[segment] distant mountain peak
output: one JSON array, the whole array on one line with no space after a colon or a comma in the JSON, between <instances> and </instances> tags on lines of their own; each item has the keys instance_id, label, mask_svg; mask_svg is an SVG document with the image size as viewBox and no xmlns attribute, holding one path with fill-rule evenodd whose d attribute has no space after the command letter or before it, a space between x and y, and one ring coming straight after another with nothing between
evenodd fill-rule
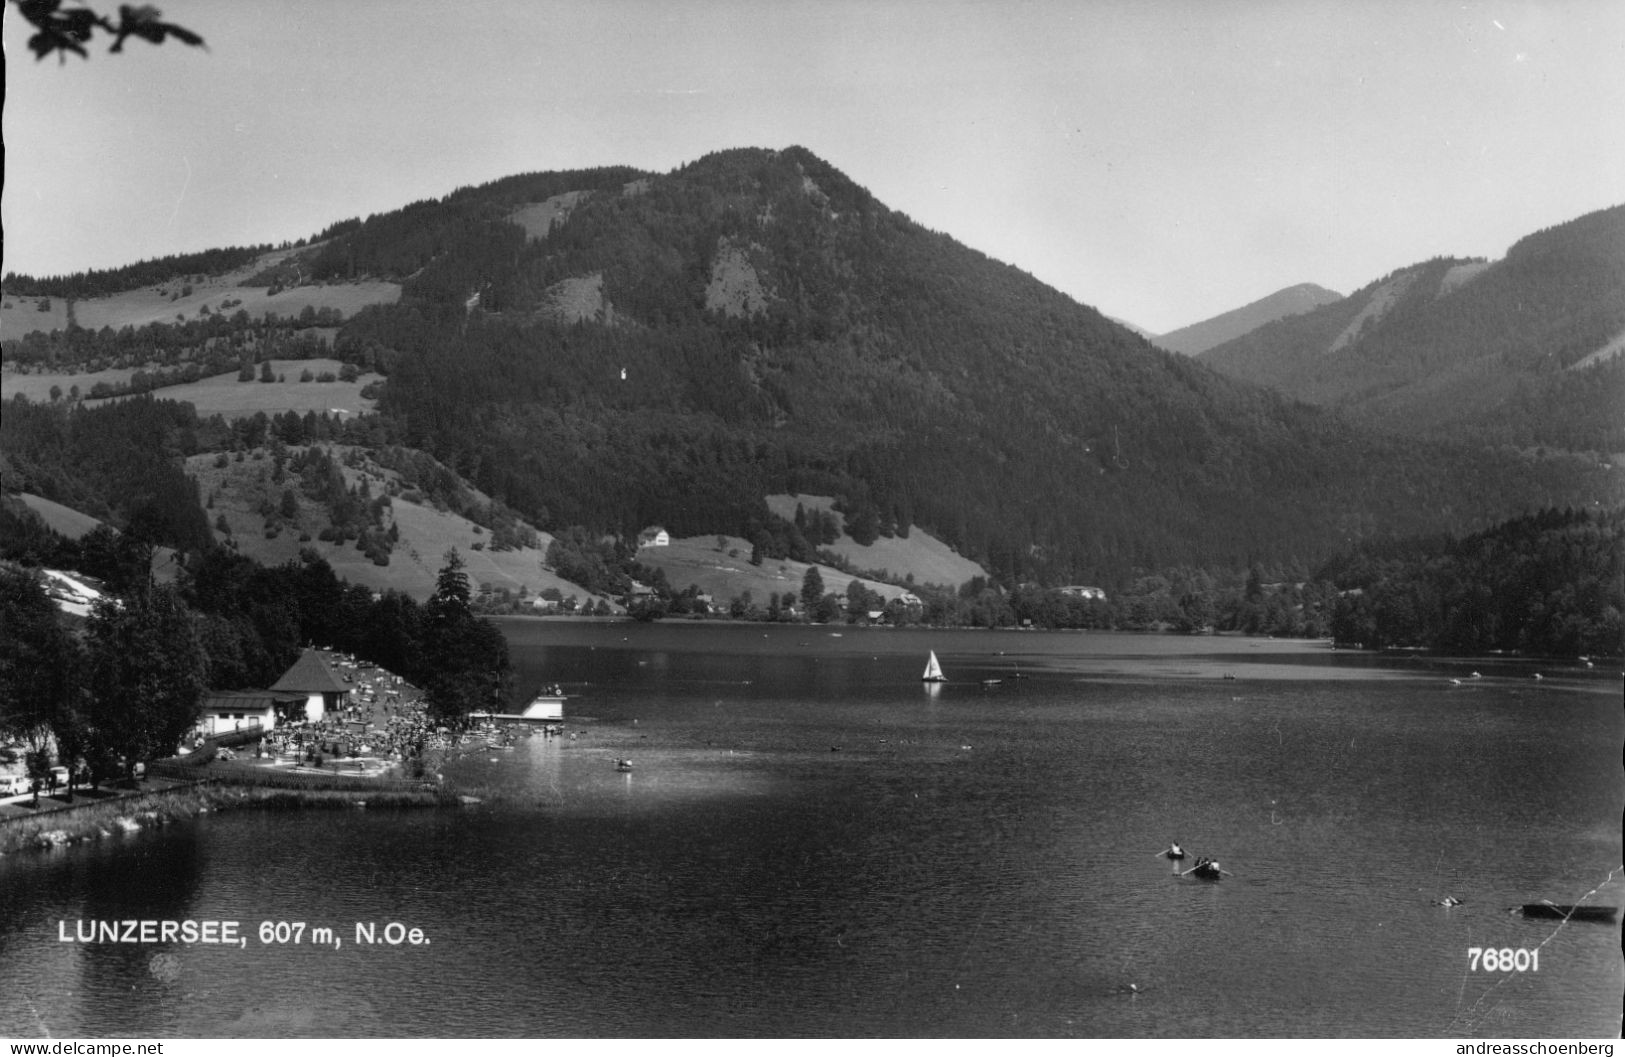
<instances>
[{"instance_id":1,"label":"distant mountain peak","mask_svg":"<svg viewBox=\"0 0 1625 1057\"><path fill-rule=\"evenodd\" d=\"M1299 283L1285 288L1242 307L1154 338L1156 344L1165 349L1194 356L1275 320L1309 311L1321 305L1341 300L1343 295L1312 283Z\"/></svg>"},{"instance_id":2,"label":"distant mountain peak","mask_svg":"<svg viewBox=\"0 0 1625 1057\"><path fill-rule=\"evenodd\" d=\"M1242 380L1272 387L1292 398L1335 407L1367 425L1400 434L1430 434L1525 448L1544 446L1570 452L1617 451L1625 434L1625 368L1613 361L1625 337L1625 204L1590 213L1521 238L1499 260L1440 256L1390 272L1342 300L1250 332L1204 353L1202 363Z\"/></svg>"}]
</instances>

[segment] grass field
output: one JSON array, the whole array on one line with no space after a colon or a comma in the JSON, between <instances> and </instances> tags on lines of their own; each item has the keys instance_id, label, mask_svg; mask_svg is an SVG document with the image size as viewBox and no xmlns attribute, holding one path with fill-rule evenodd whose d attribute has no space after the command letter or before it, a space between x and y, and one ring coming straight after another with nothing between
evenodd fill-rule
<instances>
[{"instance_id":1,"label":"grass field","mask_svg":"<svg viewBox=\"0 0 1625 1057\"><path fill-rule=\"evenodd\" d=\"M644 547L637 555L639 563L664 571L670 585L676 590L683 590L692 585L712 596L714 603L725 606L748 589L753 603L765 605L769 595L799 594L809 564L787 560L770 560L757 567L750 564L751 544L739 537L725 537L726 543L722 550L717 550L716 535L673 540L668 547ZM843 594L854 577L827 566L818 566L826 593ZM864 580L865 585L889 600L904 593L905 588Z\"/></svg>"},{"instance_id":2,"label":"grass field","mask_svg":"<svg viewBox=\"0 0 1625 1057\"><path fill-rule=\"evenodd\" d=\"M76 540L95 529L101 522L96 518L42 497L26 493L19 493L18 498L39 516L49 528L67 538Z\"/></svg>"},{"instance_id":3,"label":"grass field","mask_svg":"<svg viewBox=\"0 0 1625 1057\"><path fill-rule=\"evenodd\" d=\"M259 459L249 458L218 468L214 454L190 457L185 470L198 480L200 493L214 504L205 511L212 526L222 516L232 532L215 532L216 541L235 540L239 552L267 566L296 560L302 548L311 548L323 557L341 578L377 591L394 588L422 601L432 594L447 551L457 549L473 587L485 584L517 594L523 587L532 598L547 588L557 588L563 596L594 602L598 599L580 586L561 579L541 566L552 537L539 532L538 547L497 552L489 550L490 534L461 516L395 497L388 512L400 534L387 566L378 566L352 544L337 544L316 538L329 521L325 510L304 499L295 526L270 539L265 537L266 519L257 512L263 501L279 502L286 485L270 482L272 463L261 450ZM347 484L358 485L365 475L374 494L380 494L395 474L370 462L365 470L344 467ZM329 445L336 459L352 450L342 445ZM301 533L313 538L301 542Z\"/></svg>"},{"instance_id":4,"label":"grass field","mask_svg":"<svg viewBox=\"0 0 1625 1057\"><path fill-rule=\"evenodd\" d=\"M361 375L356 382L298 382L300 375L307 370L313 374L338 373L343 364L335 359L320 358L304 360L270 360L273 372L289 379L285 382L239 382L237 372L223 373L193 383L152 390L154 397L193 403L201 417L219 414L228 419L247 417L261 411L271 416L291 410L303 415L306 411L352 414L371 412L377 401L360 397L361 389L382 376L374 374ZM122 385L134 372L134 368L85 374L16 374L7 372L0 376L0 398L9 399L18 391L33 401L48 401L52 385L67 393L76 384L84 394L99 380ZM86 406L96 406L105 401L85 400Z\"/></svg>"},{"instance_id":5,"label":"grass field","mask_svg":"<svg viewBox=\"0 0 1625 1057\"><path fill-rule=\"evenodd\" d=\"M589 191L570 191L549 198L540 203L530 203L520 207L510 214L508 219L518 224L526 230L528 240L541 240L547 237L555 223L562 222L579 203L591 195Z\"/></svg>"},{"instance_id":6,"label":"grass field","mask_svg":"<svg viewBox=\"0 0 1625 1057\"><path fill-rule=\"evenodd\" d=\"M946 544L917 527L912 527L908 537L879 538L871 545L860 545L844 534L826 548L838 554L858 570L889 572L893 580L900 580L911 574L915 583L958 586L977 576L987 576L986 571L978 564L958 554ZM777 494L766 497L770 512L791 521L798 504L809 510L815 509L829 511L844 525L843 515L830 509L834 500L829 496Z\"/></svg>"},{"instance_id":7,"label":"grass field","mask_svg":"<svg viewBox=\"0 0 1625 1057\"><path fill-rule=\"evenodd\" d=\"M48 402L53 384L65 395L76 385L82 394L88 393L97 383L104 382L114 386L127 384L137 368L118 368L95 372L71 374L62 373L20 374L8 369L0 372L0 396L9 401L16 393L22 393L30 402Z\"/></svg>"},{"instance_id":8,"label":"grass field","mask_svg":"<svg viewBox=\"0 0 1625 1057\"><path fill-rule=\"evenodd\" d=\"M284 382L239 382L235 372L213 376L194 383L155 390L155 396L192 403L203 418L219 413L227 419L247 417L261 411L271 415L293 410L303 415L306 411L357 414L371 411L377 401L361 398L361 389L381 377L375 374L361 375L356 382L301 382L297 380L306 369L314 375L338 372L343 365L333 358L303 360L271 360L272 371L288 380Z\"/></svg>"},{"instance_id":9,"label":"grass field","mask_svg":"<svg viewBox=\"0 0 1625 1057\"><path fill-rule=\"evenodd\" d=\"M237 284L300 250L283 250L266 253L248 266L219 277L185 282L177 280L158 286L150 286L106 297L74 300L76 324L92 331L110 325L115 331L126 325L140 327L150 323L195 319L205 305L213 312L232 314L241 309L257 319L272 311L284 319L298 316L305 307L337 309L348 317L368 305L393 303L400 298L400 284L377 281L290 287L272 296L266 287L244 287ZM10 340L35 330L51 331L68 327L67 304L63 298L49 298L49 311L39 311L40 298L7 296L0 303L0 333ZM242 302L225 308L226 300ZM192 293L180 293L189 284Z\"/></svg>"},{"instance_id":10,"label":"grass field","mask_svg":"<svg viewBox=\"0 0 1625 1057\"><path fill-rule=\"evenodd\" d=\"M751 543L739 537L725 536L719 549L717 535L674 539L668 547L645 547L637 553L640 563L663 570L673 589L682 590L692 585L712 596L714 603L725 605L748 589L755 604L765 604L769 594L799 593L810 564L787 560L767 560L760 566L750 565ZM861 547L846 537L828 549L850 555L856 569L886 569L894 582L913 575L913 583L956 585L982 572L980 567L954 554L942 543L915 528L908 540L881 540L873 547ZM904 594L907 587L818 565L826 593L844 594L854 578L862 581L867 588L889 600ZM828 497L791 497L785 516L792 516L797 498L810 509L814 501ZM865 562L883 557L892 564L871 566ZM963 573L963 579L946 579L944 572Z\"/></svg>"}]
</instances>

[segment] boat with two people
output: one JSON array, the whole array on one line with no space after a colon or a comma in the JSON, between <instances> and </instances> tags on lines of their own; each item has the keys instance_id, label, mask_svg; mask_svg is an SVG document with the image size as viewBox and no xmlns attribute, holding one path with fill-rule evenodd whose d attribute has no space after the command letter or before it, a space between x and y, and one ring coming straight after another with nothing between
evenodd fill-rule
<instances>
[{"instance_id":1,"label":"boat with two people","mask_svg":"<svg viewBox=\"0 0 1625 1057\"><path fill-rule=\"evenodd\" d=\"M941 683L947 681L935 652L931 650L921 681L928 683Z\"/></svg>"},{"instance_id":2,"label":"boat with two people","mask_svg":"<svg viewBox=\"0 0 1625 1057\"><path fill-rule=\"evenodd\" d=\"M1223 870L1218 861L1205 857L1198 857L1197 864L1190 869L1182 872L1179 876L1194 875L1197 879L1217 881L1223 876L1234 876L1228 871Z\"/></svg>"}]
</instances>

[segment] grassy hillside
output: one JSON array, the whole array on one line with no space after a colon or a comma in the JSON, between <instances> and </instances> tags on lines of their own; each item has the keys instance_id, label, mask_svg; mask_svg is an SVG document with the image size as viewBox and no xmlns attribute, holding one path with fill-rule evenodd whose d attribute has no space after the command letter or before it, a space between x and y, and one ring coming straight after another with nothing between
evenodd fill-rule
<instances>
[{"instance_id":1,"label":"grassy hillside","mask_svg":"<svg viewBox=\"0 0 1625 1057\"><path fill-rule=\"evenodd\" d=\"M335 445L330 448L347 488L360 489L365 482L367 494L389 498L380 516L381 528L399 533L383 566L355 545L360 542L323 540L320 533L333 525L332 505L308 494L310 490L296 473L285 471L282 480L276 480L276 461L272 449L258 449L221 461L218 455L198 455L187 459L186 472L197 480L216 541L265 565L276 565L296 559L305 547L321 555L341 578L380 591L391 587L421 600L431 595L445 553L454 547L462 555L471 584L533 597L550 588L585 599L597 597L542 568L551 536L537 532L535 545L495 549L493 533L465 517L436 505L404 481L400 473L384 466L352 446ZM292 515L284 514L284 495L293 494ZM295 459L304 449L287 448L287 460Z\"/></svg>"},{"instance_id":2,"label":"grassy hillside","mask_svg":"<svg viewBox=\"0 0 1625 1057\"><path fill-rule=\"evenodd\" d=\"M810 563L784 558L768 558L758 565L751 564L753 544L742 537L723 534L673 539L669 546L648 546L638 549L638 562L663 571L676 592L694 586L722 605L744 594L760 605L771 595L798 594ZM867 545L859 544L843 531L837 540L821 547L842 557L851 571L818 563L826 593L844 594L853 579L888 601L903 595L912 585L932 585L954 588L986 572L919 528L914 528L905 536L882 537ZM767 497L768 510L786 521L793 521L797 507L828 512L840 526L845 517L833 508L833 496L776 494Z\"/></svg>"},{"instance_id":3,"label":"grassy hillside","mask_svg":"<svg viewBox=\"0 0 1625 1057\"><path fill-rule=\"evenodd\" d=\"M637 555L639 563L663 571L673 589L679 591L694 585L722 605L749 592L749 598L759 605L765 604L770 595L799 594L807 571L812 564L787 559L766 561L760 566L750 565L751 544L740 537L724 537L724 546L719 550L716 536L673 539L669 546L641 548ZM868 589L888 600L901 596L908 588L852 575L826 565L818 565L826 593L844 594L853 579L861 580Z\"/></svg>"},{"instance_id":4,"label":"grassy hillside","mask_svg":"<svg viewBox=\"0 0 1625 1057\"><path fill-rule=\"evenodd\" d=\"M306 370L315 375L336 374L344 364L326 357L307 360L269 360L273 372L287 380L278 382L239 381L237 373L220 374L192 383L163 387L154 391L161 398L192 403L201 418L219 414L230 420L261 412L274 415L290 411L357 415L372 411L377 401L360 395L367 386L382 379L377 374L360 374L356 381L304 382L299 379ZM53 388L65 393L76 385L85 394L100 381L115 385L127 384L136 368L126 368L84 374L58 373L0 373L0 396L9 401L17 392L36 402L48 402ZM104 401L89 400L87 404L93 407Z\"/></svg>"},{"instance_id":5,"label":"grassy hillside","mask_svg":"<svg viewBox=\"0 0 1625 1057\"><path fill-rule=\"evenodd\" d=\"M75 541L103 523L95 518L49 499L27 493L22 493L18 496L24 504L36 513L50 530Z\"/></svg>"},{"instance_id":6,"label":"grassy hillside","mask_svg":"<svg viewBox=\"0 0 1625 1057\"><path fill-rule=\"evenodd\" d=\"M923 529L915 527L905 536L879 537L869 544L860 544L844 531L845 515L832 509L836 500L831 496L775 494L766 497L769 511L788 521L793 520L796 506L829 512L844 529L839 539L823 546L841 556L853 570L886 574L883 579L898 583L907 579L914 583L957 587L978 576L987 577L987 570L954 552L950 547Z\"/></svg>"},{"instance_id":7,"label":"grassy hillside","mask_svg":"<svg viewBox=\"0 0 1625 1057\"><path fill-rule=\"evenodd\" d=\"M71 320L85 329L139 327L152 323L195 319L207 312L231 314L241 310L256 319L272 312L284 318L297 317L306 307L336 309L347 317L370 305L395 303L401 295L399 282L368 280L278 287L265 282L243 286L309 249L264 252L245 264L219 275L190 274L114 293L78 298L43 295L16 295L9 290L0 304L0 330L8 339L19 338L32 331L66 330Z\"/></svg>"}]
</instances>

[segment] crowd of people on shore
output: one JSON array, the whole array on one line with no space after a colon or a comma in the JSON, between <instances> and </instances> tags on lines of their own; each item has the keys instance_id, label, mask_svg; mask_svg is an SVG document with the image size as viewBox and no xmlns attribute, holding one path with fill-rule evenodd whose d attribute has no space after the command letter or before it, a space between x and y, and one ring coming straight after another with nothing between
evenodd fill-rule
<instances>
[{"instance_id":1,"label":"crowd of people on shore","mask_svg":"<svg viewBox=\"0 0 1625 1057\"><path fill-rule=\"evenodd\" d=\"M326 654L326 659L340 679L352 686L346 702L317 720L298 721L276 726L259 743L256 756L295 766L381 775L393 772L408 777L419 777L431 755L443 757L466 748L511 745L516 739L536 732L526 725L492 725L460 734L435 725L428 717L422 691L393 674L343 653ZM556 730L542 728L541 734L563 735L562 725Z\"/></svg>"}]
</instances>

